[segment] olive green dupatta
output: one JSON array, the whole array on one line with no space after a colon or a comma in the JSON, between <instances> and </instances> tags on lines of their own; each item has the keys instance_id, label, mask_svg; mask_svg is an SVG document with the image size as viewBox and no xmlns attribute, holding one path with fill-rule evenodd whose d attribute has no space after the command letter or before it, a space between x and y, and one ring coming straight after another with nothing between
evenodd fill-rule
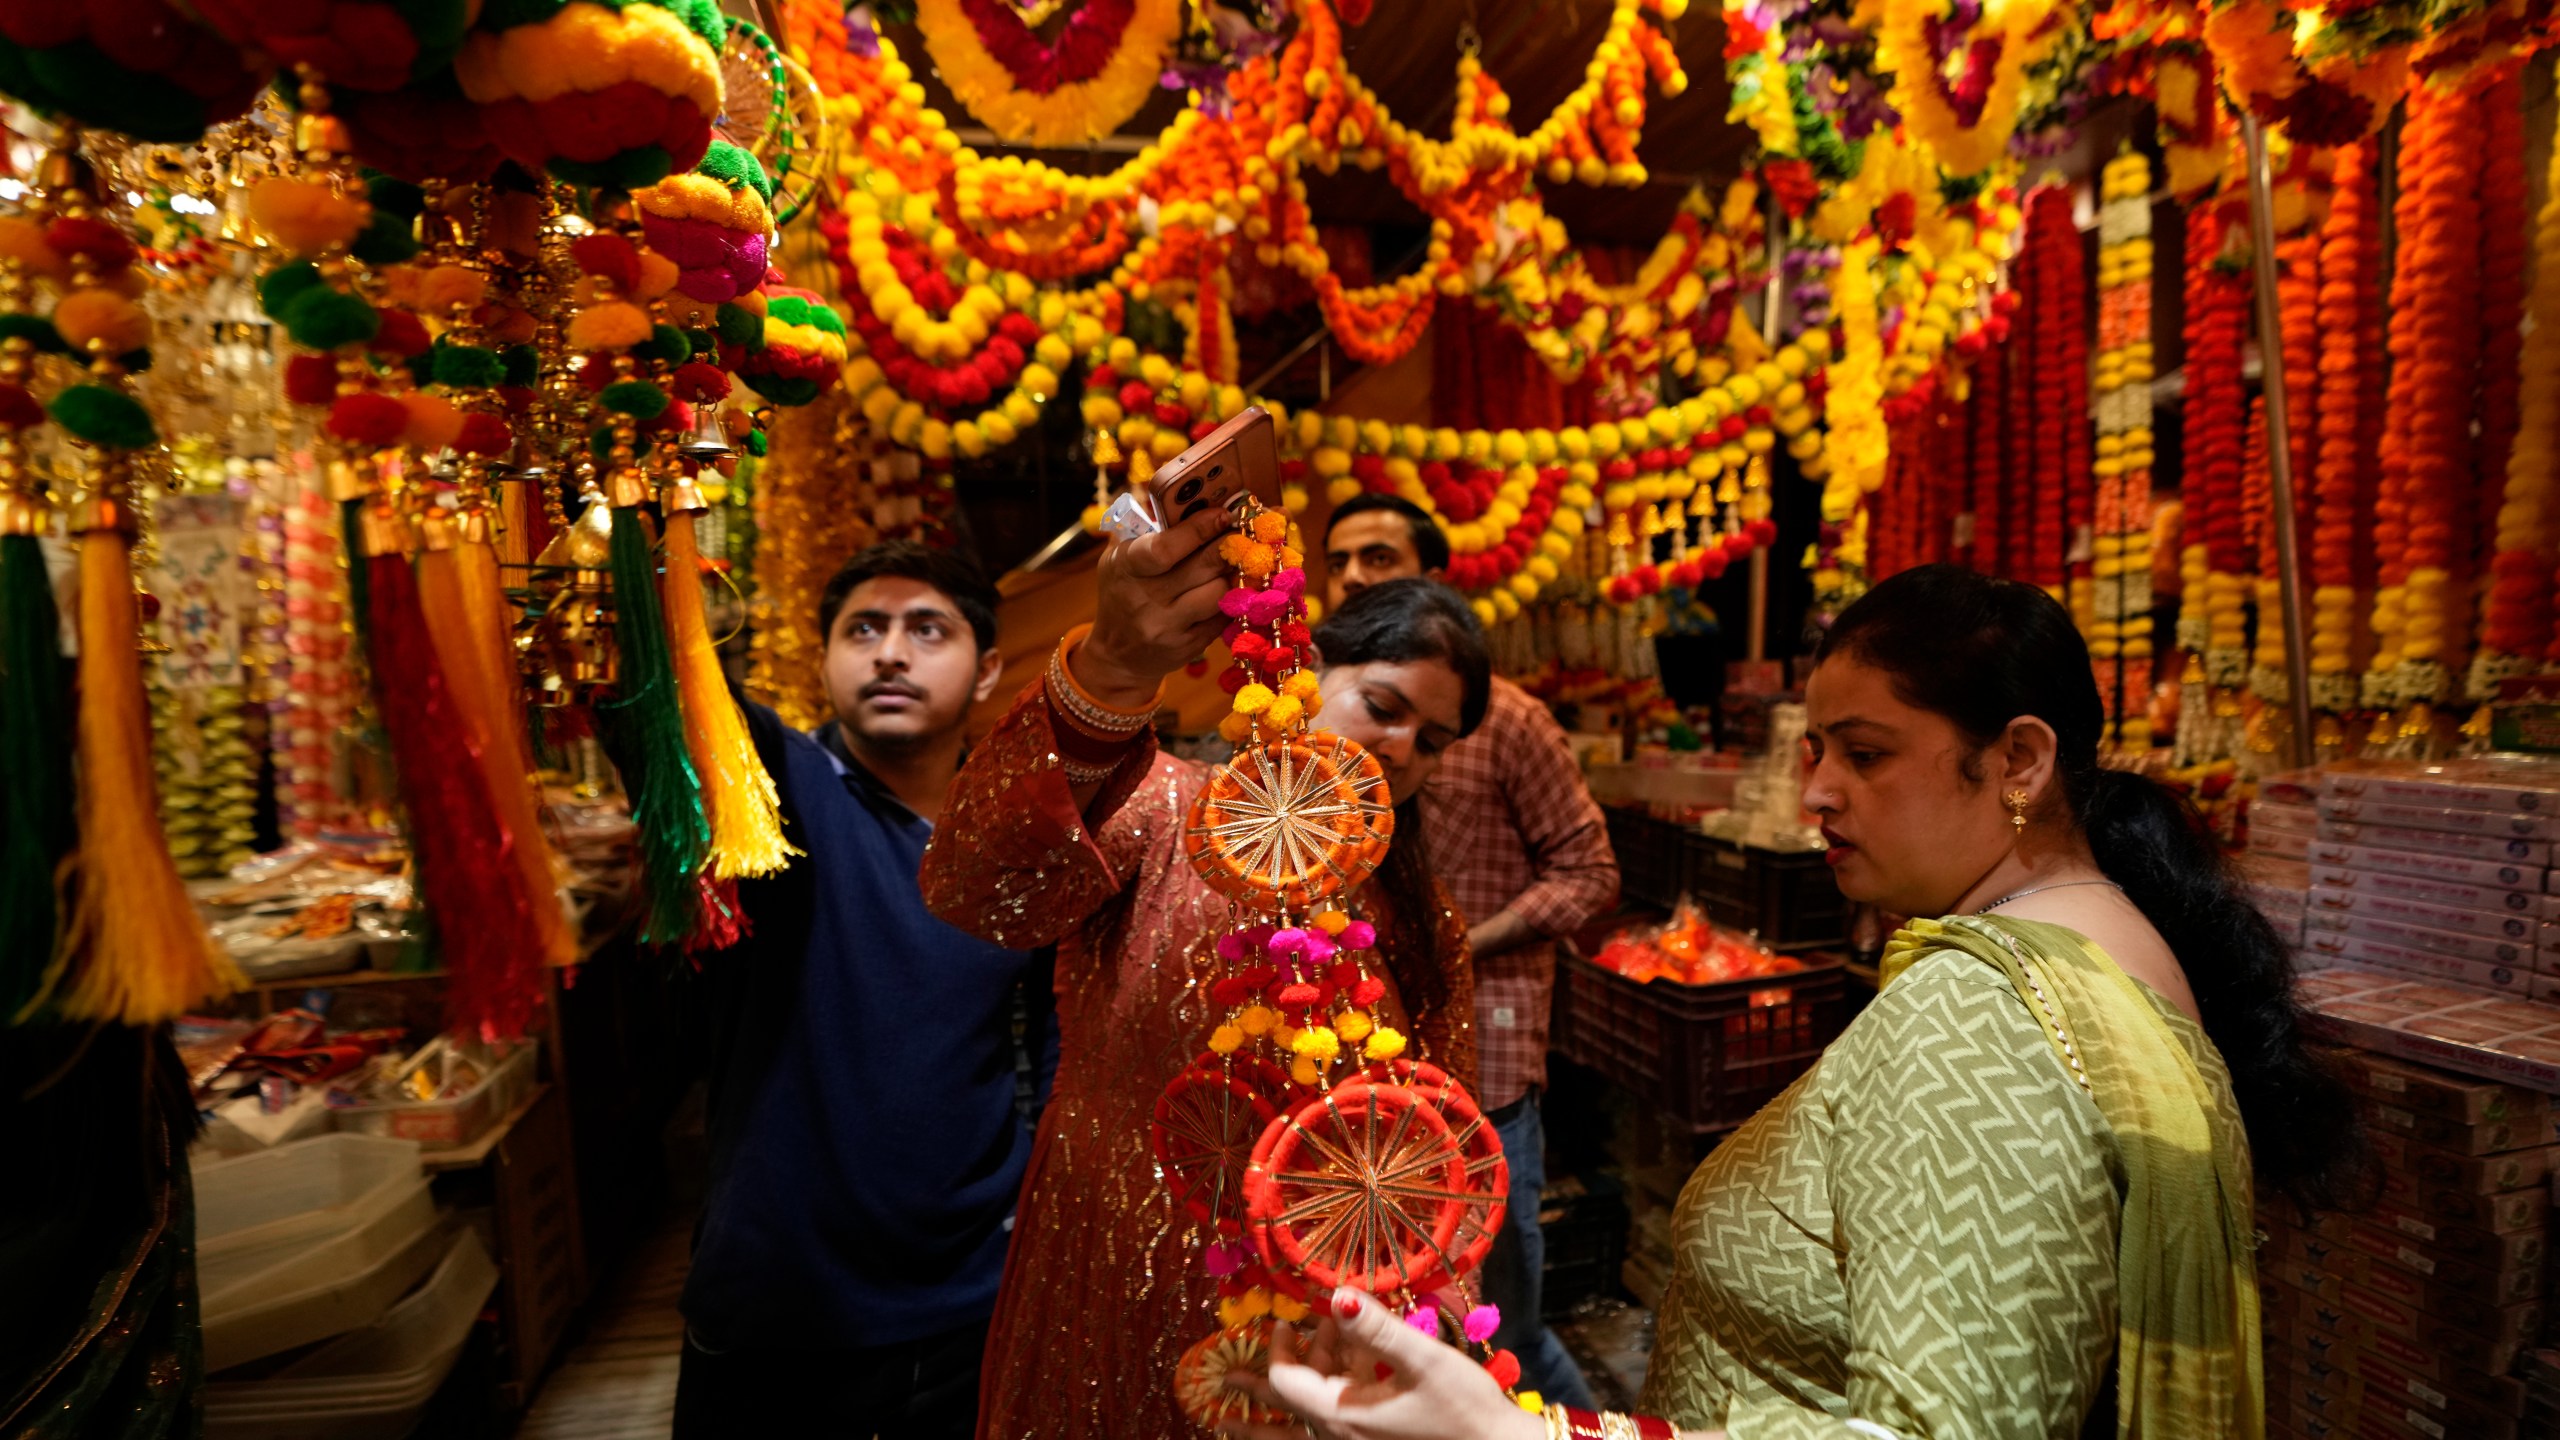
<instances>
[{"instance_id":1,"label":"olive green dupatta","mask_svg":"<svg viewBox=\"0 0 2560 1440\"><path fill-rule=\"evenodd\" d=\"M2061 1061L2094 1100L2120 1146L2126 1196L2118 1236L2118 1435L2124 1440L2166 1440L2170 1437L2262 1440L2264 1405L2250 1156L2222 1062L2200 1029L2072 930L2004 917L1912 921L1886 948L1879 978L1888 985L1919 956L1934 950L1958 949L2005 973Z\"/></svg>"}]
</instances>

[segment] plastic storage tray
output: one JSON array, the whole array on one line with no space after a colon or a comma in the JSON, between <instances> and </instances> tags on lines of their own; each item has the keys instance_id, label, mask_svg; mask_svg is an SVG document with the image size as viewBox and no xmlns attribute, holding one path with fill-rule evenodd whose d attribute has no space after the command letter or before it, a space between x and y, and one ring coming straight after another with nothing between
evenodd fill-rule
<instances>
[{"instance_id":1,"label":"plastic storage tray","mask_svg":"<svg viewBox=\"0 0 2560 1440\"><path fill-rule=\"evenodd\" d=\"M1563 962L1556 1049L1639 1098L1659 1106L1666 1122L1700 1135L1723 1131L1741 1124L1807 1069L1847 1023L1846 974L1836 956L1812 962L1805 971L1697 986L1633 981L1575 955Z\"/></svg>"},{"instance_id":2,"label":"plastic storage tray","mask_svg":"<svg viewBox=\"0 0 2560 1440\"><path fill-rule=\"evenodd\" d=\"M441 1101L401 1102L348 1106L335 1111L338 1130L411 1141L430 1151L469 1145L523 1101L533 1085L537 1044L530 1040L491 1066L477 1086L460 1096Z\"/></svg>"},{"instance_id":3,"label":"plastic storage tray","mask_svg":"<svg viewBox=\"0 0 2560 1440\"><path fill-rule=\"evenodd\" d=\"M215 1293L241 1277L273 1265L295 1253L363 1229L425 1193L417 1144L357 1135L322 1135L235 1158L195 1167L199 1283L203 1293Z\"/></svg>"},{"instance_id":4,"label":"plastic storage tray","mask_svg":"<svg viewBox=\"0 0 2560 1440\"><path fill-rule=\"evenodd\" d=\"M428 1280L374 1324L331 1342L263 1381L211 1383L207 1390L207 1440L360 1440L407 1435L451 1370L500 1274L475 1232L465 1228L455 1236Z\"/></svg>"}]
</instances>

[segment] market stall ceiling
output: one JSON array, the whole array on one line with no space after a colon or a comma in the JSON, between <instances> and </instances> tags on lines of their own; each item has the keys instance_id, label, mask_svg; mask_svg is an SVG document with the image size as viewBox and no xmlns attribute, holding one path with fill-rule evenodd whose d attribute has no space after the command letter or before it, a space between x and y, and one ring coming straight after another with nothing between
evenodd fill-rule
<instances>
[{"instance_id":1,"label":"market stall ceiling","mask_svg":"<svg viewBox=\"0 0 2560 1440\"><path fill-rule=\"evenodd\" d=\"M1349 64L1401 120L1429 135L1446 136L1453 111L1460 38L1470 27L1480 36L1482 62L1512 96L1511 122L1518 131L1532 130L1580 81L1612 13L1607 0L1381 0L1366 25L1345 31ZM1653 178L1637 191L1570 184L1542 186L1549 210L1582 242L1648 247L1662 235L1692 183L1718 187L1743 171L1754 146L1750 131L1726 121L1727 95L1721 55L1723 32L1716 6L1695 3L1672 31L1690 86L1677 98L1652 96L1640 153ZM1319 223L1420 226L1425 218L1384 176L1347 168L1330 178L1308 171L1310 200ZM920 37L911 26L891 26L887 31L919 73L931 102L957 125L978 131L931 67ZM1041 157L1077 173L1101 173L1123 162L1131 145L1080 151L1040 151ZM1160 132L1182 106L1179 94L1161 91L1115 138L1122 141ZM992 153L988 137L972 132L972 142Z\"/></svg>"}]
</instances>

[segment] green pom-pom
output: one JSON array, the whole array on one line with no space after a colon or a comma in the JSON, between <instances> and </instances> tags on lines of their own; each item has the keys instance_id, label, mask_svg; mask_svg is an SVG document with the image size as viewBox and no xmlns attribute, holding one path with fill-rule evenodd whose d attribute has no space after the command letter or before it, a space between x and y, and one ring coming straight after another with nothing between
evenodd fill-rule
<instances>
[{"instance_id":1,"label":"green pom-pom","mask_svg":"<svg viewBox=\"0 0 2560 1440\"><path fill-rule=\"evenodd\" d=\"M294 342L308 349L330 350L371 340L379 331L380 319L375 309L356 296L319 284L295 298L279 317Z\"/></svg>"},{"instance_id":2,"label":"green pom-pom","mask_svg":"<svg viewBox=\"0 0 2560 1440\"><path fill-rule=\"evenodd\" d=\"M716 310L717 337L722 344L737 347L756 348L761 345L763 333L762 319L752 311L733 302L724 302Z\"/></svg>"},{"instance_id":3,"label":"green pom-pom","mask_svg":"<svg viewBox=\"0 0 2560 1440\"><path fill-rule=\"evenodd\" d=\"M610 425L596 426L589 434L588 448L592 456L599 460L609 459L613 446L613 431ZM652 437L642 434L634 437L631 447L635 456L648 454L654 443Z\"/></svg>"},{"instance_id":4,"label":"green pom-pom","mask_svg":"<svg viewBox=\"0 0 2560 1440\"><path fill-rule=\"evenodd\" d=\"M103 448L125 450L146 448L156 442L156 431L148 411L132 396L119 390L92 384L83 384L64 389L48 408L53 419L75 438Z\"/></svg>"},{"instance_id":5,"label":"green pom-pom","mask_svg":"<svg viewBox=\"0 0 2560 1440\"><path fill-rule=\"evenodd\" d=\"M400 358L398 363L407 370L413 387L424 388L434 383L435 361L431 350Z\"/></svg>"},{"instance_id":6,"label":"green pom-pom","mask_svg":"<svg viewBox=\"0 0 2560 1440\"><path fill-rule=\"evenodd\" d=\"M64 353L68 347L49 319L31 314L10 313L0 315L0 341L11 339L24 339L39 353Z\"/></svg>"},{"instance_id":7,"label":"green pom-pom","mask_svg":"<svg viewBox=\"0 0 2560 1440\"><path fill-rule=\"evenodd\" d=\"M272 319L282 321L292 303L324 283L316 264L306 261L284 266L269 272L258 281L258 290L262 311Z\"/></svg>"},{"instance_id":8,"label":"green pom-pom","mask_svg":"<svg viewBox=\"0 0 2560 1440\"><path fill-rule=\"evenodd\" d=\"M434 382L451 387L479 389L495 387L503 382L507 366L497 352L481 347L439 343L431 352Z\"/></svg>"},{"instance_id":9,"label":"green pom-pom","mask_svg":"<svg viewBox=\"0 0 2560 1440\"><path fill-rule=\"evenodd\" d=\"M745 448L749 455L760 458L768 454L769 444L766 432L759 427L750 430L745 438Z\"/></svg>"},{"instance_id":10,"label":"green pom-pom","mask_svg":"<svg viewBox=\"0 0 2560 1440\"><path fill-rule=\"evenodd\" d=\"M815 399L820 390L819 382L811 379L767 376L756 378L749 382L757 392L778 406L796 407L808 404Z\"/></svg>"},{"instance_id":11,"label":"green pom-pom","mask_svg":"<svg viewBox=\"0 0 2560 1440\"><path fill-rule=\"evenodd\" d=\"M717 0L657 0L716 52L726 47L729 30L729 22Z\"/></svg>"},{"instance_id":12,"label":"green pom-pom","mask_svg":"<svg viewBox=\"0 0 2560 1440\"><path fill-rule=\"evenodd\" d=\"M386 174L368 171L366 175L367 194L376 211L389 211L413 221L423 212L425 199L422 187Z\"/></svg>"},{"instance_id":13,"label":"green pom-pom","mask_svg":"<svg viewBox=\"0 0 2560 1440\"><path fill-rule=\"evenodd\" d=\"M370 216L365 227L348 247L354 258L369 264L385 265L403 263L417 257L421 248L415 234L415 220L388 210L377 209Z\"/></svg>"},{"instance_id":14,"label":"green pom-pom","mask_svg":"<svg viewBox=\"0 0 2560 1440\"><path fill-rule=\"evenodd\" d=\"M692 347L682 331L671 325L660 323L653 326L651 338L632 349L631 355L644 362L656 361L671 366L681 365L692 357Z\"/></svg>"},{"instance_id":15,"label":"green pom-pom","mask_svg":"<svg viewBox=\"0 0 2560 1440\"><path fill-rule=\"evenodd\" d=\"M750 188L769 203L774 193L773 183L760 162L749 152L726 141L714 139L701 163L696 168L698 172L734 188L742 186Z\"/></svg>"},{"instance_id":16,"label":"green pom-pom","mask_svg":"<svg viewBox=\"0 0 2560 1440\"><path fill-rule=\"evenodd\" d=\"M720 343L716 331L704 329L687 329L684 334L692 354L709 358L709 353Z\"/></svg>"},{"instance_id":17,"label":"green pom-pom","mask_svg":"<svg viewBox=\"0 0 2560 1440\"><path fill-rule=\"evenodd\" d=\"M520 344L509 347L500 354L504 366L503 383L509 387L530 388L538 383L540 372L540 358L538 350L532 344Z\"/></svg>"},{"instance_id":18,"label":"green pom-pom","mask_svg":"<svg viewBox=\"0 0 2560 1440\"><path fill-rule=\"evenodd\" d=\"M841 317L826 303L794 295L773 296L768 302L770 318L792 325L805 325L824 333L840 336L845 333Z\"/></svg>"},{"instance_id":19,"label":"green pom-pom","mask_svg":"<svg viewBox=\"0 0 2560 1440\"><path fill-rule=\"evenodd\" d=\"M644 423L655 420L667 410L670 400L666 392L654 383L630 379L607 386L599 397L606 408Z\"/></svg>"}]
</instances>

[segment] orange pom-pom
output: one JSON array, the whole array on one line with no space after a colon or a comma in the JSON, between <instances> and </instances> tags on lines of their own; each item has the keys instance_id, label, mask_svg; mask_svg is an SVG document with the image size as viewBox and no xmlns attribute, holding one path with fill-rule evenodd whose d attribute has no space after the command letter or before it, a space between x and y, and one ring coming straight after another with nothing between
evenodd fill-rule
<instances>
[{"instance_id":1,"label":"orange pom-pom","mask_svg":"<svg viewBox=\"0 0 2560 1440\"><path fill-rule=\"evenodd\" d=\"M363 203L335 193L328 185L281 176L268 176L251 187L249 212L260 229L284 248L298 255L312 255L350 243L365 225L368 207Z\"/></svg>"},{"instance_id":2,"label":"orange pom-pom","mask_svg":"<svg viewBox=\"0 0 2560 1440\"><path fill-rule=\"evenodd\" d=\"M568 328L568 338L572 348L587 352L624 350L649 339L653 328L648 314L637 305L616 301L589 305L573 317Z\"/></svg>"},{"instance_id":3,"label":"orange pom-pom","mask_svg":"<svg viewBox=\"0 0 2560 1440\"><path fill-rule=\"evenodd\" d=\"M443 315L455 307L477 307L483 303L488 293L488 277L484 272L468 267L456 265L438 265L424 272L418 283L417 302L420 309Z\"/></svg>"},{"instance_id":4,"label":"orange pom-pom","mask_svg":"<svg viewBox=\"0 0 2560 1440\"><path fill-rule=\"evenodd\" d=\"M0 217L0 259L15 260L31 274L57 279L67 273L67 261L45 242L42 227L21 217Z\"/></svg>"},{"instance_id":5,"label":"orange pom-pom","mask_svg":"<svg viewBox=\"0 0 2560 1440\"><path fill-rule=\"evenodd\" d=\"M638 279L631 298L643 301L655 300L670 292L680 277L679 266L653 251L641 251Z\"/></svg>"},{"instance_id":6,"label":"orange pom-pom","mask_svg":"<svg viewBox=\"0 0 2560 1440\"><path fill-rule=\"evenodd\" d=\"M53 315L55 327L75 352L122 355L148 346L151 335L151 321L138 304L108 289L86 287L63 296Z\"/></svg>"},{"instance_id":7,"label":"orange pom-pom","mask_svg":"<svg viewBox=\"0 0 2560 1440\"><path fill-rule=\"evenodd\" d=\"M463 424L463 415L449 399L431 393L413 392L397 397L407 412L407 423L401 437L404 443L423 451L434 451L449 448L458 436Z\"/></svg>"}]
</instances>

